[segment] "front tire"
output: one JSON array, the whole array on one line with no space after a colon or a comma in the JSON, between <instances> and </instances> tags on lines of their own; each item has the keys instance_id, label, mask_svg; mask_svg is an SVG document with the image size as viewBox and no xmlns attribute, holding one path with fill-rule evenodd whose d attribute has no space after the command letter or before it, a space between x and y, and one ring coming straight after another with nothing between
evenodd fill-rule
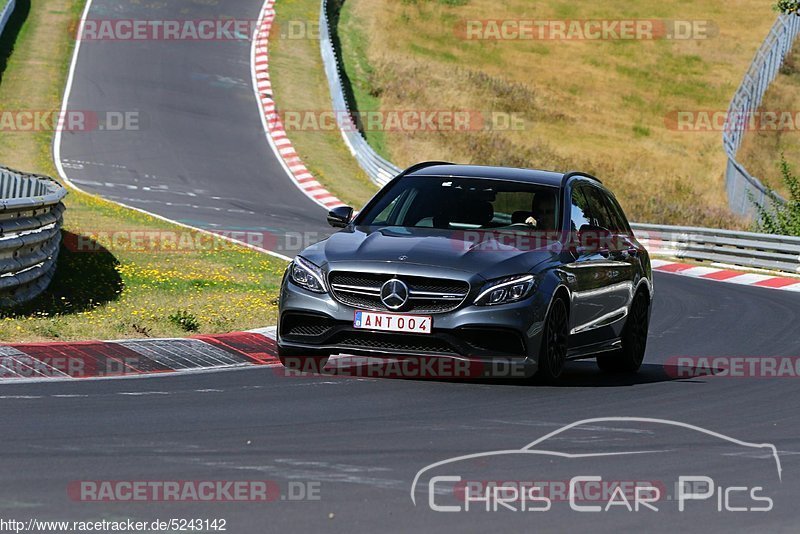
<instances>
[{"instance_id":1,"label":"front tire","mask_svg":"<svg viewBox=\"0 0 800 534\"><path fill-rule=\"evenodd\" d=\"M537 374L545 383L552 384L557 383L561 376L566 362L568 343L568 315L566 303L563 298L556 298L553 302L545 320L545 324L539 358L539 368Z\"/></svg>"},{"instance_id":2,"label":"front tire","mask_svg":"<svg viewBox=\"0 0 800 534\"><path fill-rule=\"evenodd\" d=\"M329 358L329 354L314 350L289 348L278 345L278 357L281 363L286 369L294 371L313 373L321 373Z\"/></svg>"},{"instance_id":3,"label":"front tire","mask_svg":"<svg viewBox=\"0 0 800 534\"><path fill-rule=\"evenodd\" d=\"M649 323L649 302L646 295L640 291L636 295L632 304L629 316L623 329L621 349L597 355L597 365L604 371L632 373L638 371L642 364L645 355Z\"/></svg>"}]
</instances>

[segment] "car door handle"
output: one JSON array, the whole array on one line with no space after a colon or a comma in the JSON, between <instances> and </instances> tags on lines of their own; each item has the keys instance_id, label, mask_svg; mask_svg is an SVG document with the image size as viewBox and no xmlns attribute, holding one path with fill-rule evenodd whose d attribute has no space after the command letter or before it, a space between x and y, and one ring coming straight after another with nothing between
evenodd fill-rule
<instances>
[{"instance_id":1,"label":"car door handle","mask_svg":"<svg viewBox=\"0 0 800 534\"><path fill-rule=\"evenodd\" d=\"M630 248L624 249L614 252L611 256L615 259L622 260L626 260L632 257L636 257L638 254L638 250L634 248Z\"/></svg>"}]
</instances>

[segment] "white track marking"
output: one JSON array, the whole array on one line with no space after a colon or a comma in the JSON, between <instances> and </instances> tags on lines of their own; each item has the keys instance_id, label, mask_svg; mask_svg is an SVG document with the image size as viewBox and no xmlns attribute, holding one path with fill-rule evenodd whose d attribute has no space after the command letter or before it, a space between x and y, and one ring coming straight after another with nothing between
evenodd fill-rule
<instances>
[{"instance_id":1,"label":"white track marking","mask_svg":"<svg viewBox=\"0 0 800 534\"><path fill-rule=\"evenodd\" d=\"M694 267L681 271L681 274L688 276L697 277L702 277L714 273L721 271L715 268L698 266L699 267Z\"/></svg>"},{"instance_id":2,"label":"white track marking","mask_svg":"<svg viewBox=\"0 0 800 534\"><path fill-rule=\"evenodd\" d=\"M757 274L747 273L739 276L734 277L726 279L726 282L744 285L750 285L775 278L776 277L764 275Z\"/></svg>"}]
</instances>

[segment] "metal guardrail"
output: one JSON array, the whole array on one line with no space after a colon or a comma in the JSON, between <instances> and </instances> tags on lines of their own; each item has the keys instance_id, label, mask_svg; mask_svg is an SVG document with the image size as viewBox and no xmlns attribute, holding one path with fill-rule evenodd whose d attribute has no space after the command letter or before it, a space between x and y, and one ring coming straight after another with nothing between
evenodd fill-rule
<instances>
[{"instance_id":1,"label":"metal guardrail","mask_svg":"<svg viewBox=\"0 0 800 534\"><path fill-rule=\"evenodd\" d=\"M731 210L741 215L753 215L754 209L751 199L761 205L771 201L766 188L757 178L749 174L743 166L736 161L736 154L741 145L751 114L757 110L767 89L778 73L785 57L791 49L794 41L800 32L800 17L792 15L779 15L767 37L759 48L731 102L729 107L723 132L723 146L728 158L725 175L728 200ZM777 197L779 202L784 199Z\"/></svg>"},{"instance_id":2,"label":"metal guardrail","mask_svg":"<svg viewBox=\"0 0 800 534\"><path fill-rule=\"evenodd\" d=\"M657 254L702 261L708 261L750 268L774 270L800 274L800 237L795 237L704 228L643 224L631 224L639 241L650 251Z\"/></svg>"},{"instance_id":3,"label":"metal guardrail","mask_svg":"<svg viewBox=\"0 0 800 534\"><path fill-rule=\"evenodd\" d=\"M62 201L67 193L66 189L51 178L19 172L0 167L0 306L12 306L32 299L47 287L54 274L61 241L61 230L65 208Z\"/></svg>"},{"instance_id":4,"label":"metal guardrail","mask_svg":"<svg viewBox=\"0 0 800 534\"><path fill-rule=\"evenodd\" d=\"M328 80L334 113L345 143L362 168L374 183L380 186L384 185L395 176L401 172L399 168L375 152L355 126L357 124L349 107L343 88L341 73L343 68L331 37L332 31L328 14L328 0L321 0L320 15L320 43L323 62Z\"/></svg>"},{"instance_id":5,"label":"metal guardrail","mask_svg":"<svg viewBox=\"0 0 800 534\"><path fill-rule=\"evenodd\" d=\"M5 5L0 13L0 33L1 35L15 7L16 1L14 0L9 0L9 2Z\"/></svg>"},{"instance_id":6,"label":"metal guardrail","mask_svg":"<svg viewBox=\"0 0 800 534\"><path fill-rule=\"evenodd\" d=\"M645 224L632 224L638 239L654 254L754 268L800 273L800 238L756 233L704 228ZM321 52L329 84L334 111L339 120L340 129L348 147L361 166L376 184L383 185L402 170L375 153L353 125L342 83L340 63L332 40L327 0L321 0L320 19ZM739 110L756 110L768 85L774 77L800 28L800 17L794 17L790 20L780 17L756 57L732 103L728 117ZM763 201L765 190L764 186L735 161L735 152L741 142L742 130L725 129L725 148L729 155L727 178L729 199L739 199L738 212L750 206L746 190L753 190L755 199Z\"/></svg>"}]
</instances>

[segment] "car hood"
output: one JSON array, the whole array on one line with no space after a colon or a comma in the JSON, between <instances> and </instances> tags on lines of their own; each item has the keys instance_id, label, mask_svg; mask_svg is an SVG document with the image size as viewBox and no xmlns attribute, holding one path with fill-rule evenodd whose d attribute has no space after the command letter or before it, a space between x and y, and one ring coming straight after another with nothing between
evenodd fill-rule
<instances>
[{"instance_id":1,"label":"car hood","mask_svg":"<svg viewBox=\"0 0 800 534\"><path fill-rule=\"evenodd\" d=\"M301 255L319 266L334 266L338 263L367 262L423 265L462 271L480 275L487 279L528 272L542 262L557 257L561 250L560 244L554 243L548 247L539 247L523 234L476 231L458 231L422 228L376 227L356 227L343 230L304 250Z\"/></svg>"}]
</instances>

